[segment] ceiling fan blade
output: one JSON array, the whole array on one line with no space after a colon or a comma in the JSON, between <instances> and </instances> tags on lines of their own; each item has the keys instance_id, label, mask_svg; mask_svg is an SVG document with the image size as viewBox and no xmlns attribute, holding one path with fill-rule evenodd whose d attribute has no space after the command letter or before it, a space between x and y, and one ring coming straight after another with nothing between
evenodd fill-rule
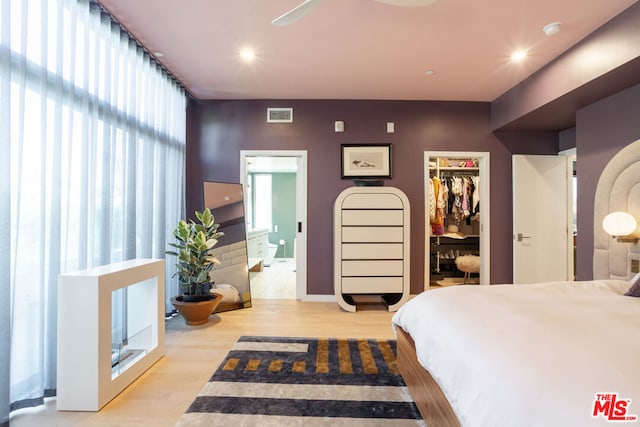
<instances>
[{"instance_id":1,"label":"ceiling fan blade","mask_svg":"<svg viewBox=\"0 0 640 427\"><path fill-rule=\"evenodd\" d=\"M438 0L375 0L377 2L395 6L410 7L419 7L428 5L433 3Z\"/></svg>"},{"instance_id":2,"label":"ceiling fan blade","mask_svg":"<svg viewBox=\"0 0 640 427\"><path fill-rule=\"evenodd\" d=\"M322 0L305 0L305 1L289 11L278 17L273 20L272 23L274 25L281 26L285 26L295 22L300 19L304 16L308 14L314 8L319 4L320 4Z\"/></svg>"}]
</instances>

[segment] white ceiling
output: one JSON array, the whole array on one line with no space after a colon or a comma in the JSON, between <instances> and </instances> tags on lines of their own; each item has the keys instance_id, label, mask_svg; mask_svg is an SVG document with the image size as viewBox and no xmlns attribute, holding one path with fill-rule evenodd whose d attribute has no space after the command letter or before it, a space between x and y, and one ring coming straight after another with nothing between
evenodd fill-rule
<instances>
[{"instance_id":1,"label":"white ceiling","mask_svg":"<svg viewBox=\"0 0 640 427\"><path fill-rule=\"evenodd\" d=\"M527 77L637 0L441 0L425 7L397 7L370 0L325 0L308 15L289 26L279 27L271 24L272 20L299 4L302 0L100 0L101 4L151 52L161 52L165 55L159 59L197 99L362 99L491 101ZM256 50L256 60L250 64L241 62L238 51L248 45ZM519 64L511 63L508 58L515 48L528 49L528 60ZM546 36L542 31L543 26L555 21L562 21L562 30L554 36ZM426 70L434 70L434 75L425 75Z\"/></svg>"}]
</instances>

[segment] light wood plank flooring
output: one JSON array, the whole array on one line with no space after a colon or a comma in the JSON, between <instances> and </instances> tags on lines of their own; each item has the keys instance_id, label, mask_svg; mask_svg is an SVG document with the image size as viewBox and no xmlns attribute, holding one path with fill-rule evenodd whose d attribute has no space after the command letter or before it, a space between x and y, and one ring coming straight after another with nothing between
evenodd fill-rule
<instances>
[{"instance_id":1,"label":"light wood plank flooring","mask_svg":"<svg viewBox=\"0 0 640 427\"><path fill-rule=\"evenodd\" d=\"M72 426L94 427L174 426L239 337L245 335L354 338L395 338L391 325L391 315L382 304L374 303L359 305L357 313L348 313L341 310L336 303L314 303L291 300L254 299L252 308L226 312L211 316L208 324L200 327L187 327L182 318L176 317L166 322L166 355L99 412L56 412L55 399L51 399L41 408L18 411L9 422L12 427Z\"/></svg>"},{"instance_id":2,"label":"light wood plank flooring","mask_svg":"<svg viewBox=\"0 0 640 427\"><path fill-rule=\"evenodd\" d=\"M296 299L296 261L291 258L276 258L270 266L266 266L259 272L250 272L250 282L252 298L261 299L261 298L270 299Z\"/></svg>"}]
</instances>

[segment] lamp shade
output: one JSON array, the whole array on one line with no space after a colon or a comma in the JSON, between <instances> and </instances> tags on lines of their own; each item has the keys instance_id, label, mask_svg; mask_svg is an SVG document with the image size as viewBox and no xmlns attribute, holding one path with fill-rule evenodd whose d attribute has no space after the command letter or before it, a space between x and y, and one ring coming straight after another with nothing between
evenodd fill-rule
<instances>
[{"instance_id":1,"label":"lamp shade","mask_svg":"<svg viewBox=\"0 0 640 427\"><path fill-rule=\"evenodd\" d=\"M631 215L625 212L614 212L609 214L603 219L602 226L606 233L612 236L628 236L636 230L637 224L636 219Z\"/></svg>"}]
</instances>

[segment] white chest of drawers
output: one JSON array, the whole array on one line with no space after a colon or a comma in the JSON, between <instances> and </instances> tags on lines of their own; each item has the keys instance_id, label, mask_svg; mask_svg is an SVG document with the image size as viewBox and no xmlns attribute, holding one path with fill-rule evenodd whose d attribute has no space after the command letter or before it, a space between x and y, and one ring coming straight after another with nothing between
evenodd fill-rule
<instances>
[{"instance_id":1,"label":"white chest of drawers","mask_svg":"<svg viewBox=\"0 0 640 427\"><path fill-rule=\"evenodd\" d=\"M410 290L410 250L409 241L410 219L409 201L405 194L396 187L352 187L345 190L336 198L334 209L334 290L339 305L346 311L355 312L357 307L352 296L359 295L380 295L387 304L389 311L394 311L408 299Z\"/></svg>"}]
</instances>

